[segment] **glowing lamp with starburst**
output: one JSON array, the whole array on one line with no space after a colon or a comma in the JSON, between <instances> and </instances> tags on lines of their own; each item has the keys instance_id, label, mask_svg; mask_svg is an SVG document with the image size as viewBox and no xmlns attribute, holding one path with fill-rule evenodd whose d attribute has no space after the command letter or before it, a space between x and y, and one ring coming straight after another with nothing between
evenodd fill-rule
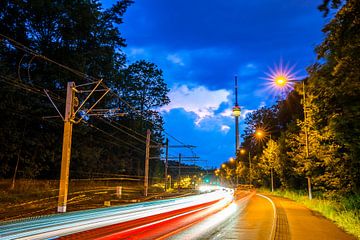
<instances>
[{"instance_id":1,"label":"glowing lamp with starburst","mask_svg":"<svg viewBox=\"0 0 360 240\"><path fill-rule=\"evenodd\" d=\"M264 79L268 81L267 83L267 87L270 92L276 93L280 92L284 92L286 93L292 90L294 86L295 82L299 77L300 76L297 76L298 71L294 71L295 67L295 65L291 66L289 64L283 65L282 61L280 61L280 63L272 68L269 68L269 72L264 73L268 76L264 78Z\"/></svg>"},{"instance_id":2,"label":"glowing lamp with starburst","mask_svg":"<svg viewBox=\"0 0 360 240\"><path fill-rule=\"evenodd\" d=\"M280 87L284 87L287 83L288 81L286 76L280 75L279 76L275 76L274 81L275 84Z\"/></svg>"}]
</instances>

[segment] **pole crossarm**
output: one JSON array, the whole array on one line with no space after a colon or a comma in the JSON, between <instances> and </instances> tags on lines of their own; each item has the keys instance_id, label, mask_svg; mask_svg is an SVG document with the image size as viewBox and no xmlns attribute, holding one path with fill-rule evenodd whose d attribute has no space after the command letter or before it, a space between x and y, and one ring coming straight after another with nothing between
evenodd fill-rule
<instances>
[{"instance_id":1,"label":"pole crossarm","mask_svg":"<svg viewBox=\"0 0 360 240\"><path fill-rule=\"evenodd\" d=\"M75 122L77 123L81 122L81 121L85 115L86 115L90 112L91 112L94 107L101 101L110 90L109 88L93 105L89 108L83 116L81 116L81 118ZM85 99L81 106L87 101ZM79 111L80 107L79 107L77 111L75 113ZM90 96L92 93L89 94L89 95Z\"/></svg>"},{"instance_id":2,"label":"pole crossarm","mask_svg":"<svg viewBox=\"0 0 360 240\"><path fill-rule=\"evenodd\" d=\"M46 95L54 107L58 113L59 115L62 119L64 122L64 118L63 115L62 115L57 107L48 93L46 89L44 89L44 91Z\"/></svg>"},{"instance_id":3,"label":"pole crossarm","mask_svg":"<svg viewBox=\"0 0 360 240\"><path fill-rule=\"evenodd\" d=\"M91 91L87 97L85 99L80 105L77 110L76 110L74 114L76 114L82 107L90 97L95 91L100 84L101 84L102 80L103 79L99 80L95 86ZM74 90L76 90L77 91L75 87Z\"/></svg>"}]
</instances>

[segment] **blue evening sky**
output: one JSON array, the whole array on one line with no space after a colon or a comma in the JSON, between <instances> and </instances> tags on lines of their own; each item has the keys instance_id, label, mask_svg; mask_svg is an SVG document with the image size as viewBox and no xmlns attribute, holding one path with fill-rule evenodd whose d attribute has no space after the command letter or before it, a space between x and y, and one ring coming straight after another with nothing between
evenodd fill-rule
<instances>
[{"instance_id":1,"label":"blue evening sky","mask_svg":"<svg viewBox=\"0 0 360 240\"><path fill-rule=\"evenodd\" d=\"M195 153L208 162L202 162L201 166L217 167L234 154L234 118L230 115L234 100L234 76L238 74L239 88L239 104L243 110L240 125L241 134L244 127L244 118L246 114L264 105L271 106L276 98L265 88L265 73L282 59L284 63L296 64L299 75L306 76L306 68L317 60L313 49L322 41L323 35L321 30L326 21L317 9L322 0L211 0L137 0L129 8L124 17L124 23L119 28L128 45L124 50L128 56L129 63L142 59L154 62L164 71L164 78L171 91L169 95L172 102L161 110L165 120L165 127L168 132L185 143L196 145ZM181 150L172 148L171 155L177 155ZM183 150L183 155L191 155L190 151ZM112 2L108 0L103 2L106 7ZM177 144L171 137L170 144Z\"/></svg>"}]
</instances>

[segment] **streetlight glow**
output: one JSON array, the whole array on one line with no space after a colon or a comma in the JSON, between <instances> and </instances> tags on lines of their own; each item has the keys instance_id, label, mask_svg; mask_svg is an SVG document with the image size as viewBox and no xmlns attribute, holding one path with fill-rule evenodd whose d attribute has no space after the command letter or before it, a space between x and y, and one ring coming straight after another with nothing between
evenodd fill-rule
<instances>
[{"instance_id":1,"label":"streetlight glow","mask_svg":"<svg viewBox=\"0 0 360 240\"><path fill-rule=\"evenodd\" d=\"M294 73L295 65L290 66L289 64L283 65L283 63L280 59L280 63L277 65L275 64L273 68L269 68L269 72L265 72L266 76L264 79L268 81L267 84L267 89L274 93L279 92L288 92L292 90L293 90L296 79L300 78L297 76L298 72L299 71L296 71Z\"/></svg>"},{"instance_id":2,"label":"streetlight glow","mask_svg":"<svg viewBox=\"0 0 360 240\"><path fill-rule=\"evenodd\" d=\"M298 79L302 77L295 76L298 72L293 72L295 65L289 67L289 63L284 67L281 60L278 66L275 65L274 69L269 68L270 73L265 73L267 76L267 78L263 78L270 81L269 87L273 90L279 89L285 92L292 90L297 78ZM304 128L305 134L305 155L308 160L309 156L308 133L306 122L307 124L306 102L305 83L306 82L302 81L303 90L302 95L303 93L303 108L304 116L305 130ZM311 177L307 177L308 183L308 190L309 198L311 201L312 197ZM260 135L256 133L256 135Z\"/></svg>"},{"instance_id":3,"label":"streetlight glow","mask_svg":"<svg viewBox=\"0 0 360 240\"><path fill-rule=\"evenodd\" d=\"M287 84L287 80L286 76L280 76L282 75L278 76L273 80L275 80L275 84L280 87L282 87L286 85Z\"/></svg>"},{"instance_id":4,"label":"streetlight glow","mask_svg":"<svg viewBox=\"0 0 360 240\"><path fill-rule=\"evenodd\" d=\"M269 130L268 128L264 126L260 127L258 126L255 130L253 134L253 139L257 142L262 143L266 141L268 139L270 134L269 135Z\"/></svg>"}]
</instances>

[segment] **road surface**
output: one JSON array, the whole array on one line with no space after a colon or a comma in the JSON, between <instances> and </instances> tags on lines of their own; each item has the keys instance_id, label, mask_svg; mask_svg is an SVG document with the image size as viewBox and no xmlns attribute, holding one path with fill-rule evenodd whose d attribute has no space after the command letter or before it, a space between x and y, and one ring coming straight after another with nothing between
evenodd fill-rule
<instances>
[{"instance_id":1,"label":"road surface","mask_svg":"<svg viewBox=\"0 0 360 240\"><path fill-rule=\"evenodd\" d=\"M276 198L250 192L238 191L234 197L229 190L222 189L214 192L193 196L123 206L61 214L4 223L0 224L0 239L101 239L208 239L255 239L268 240L279 239L283 240L292 239L322 239L351 240L355 238L338 228L330 221L300 205L292 201L280 198Z\"/></svg>"},{"instance_id":2,"label":"road surface","mask_svg":"<svg viewBox=\"0 0 360 240\"><path fill-rule=\"evenodd\" d=\"M329 220L299 204L287 199L274 197L265 196L261 194L254 194L249 200L246 207L241 207L241 200L235 201L238 207L234 213L226 220L216 226L209 227L212 221L216 221L217 217L214 218L210 217L202 223L193 226L182 232L177 235L171 237L171 239L231 239L254 240L291 240L355 240L355 237L346 233Z\"/></svg>"}]
</instances>

